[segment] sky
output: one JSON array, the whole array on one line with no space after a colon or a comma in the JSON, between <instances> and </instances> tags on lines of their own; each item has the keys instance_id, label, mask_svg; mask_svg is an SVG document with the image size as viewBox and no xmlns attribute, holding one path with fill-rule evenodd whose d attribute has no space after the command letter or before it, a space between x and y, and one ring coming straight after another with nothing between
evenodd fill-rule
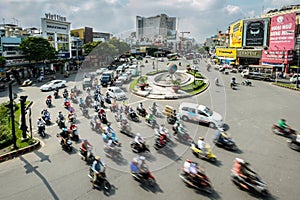
<instances>
[{"instance_id":1,"label":"sky","mask_svg":"<svg viewBox=\"0 0 300 200\"><path fill-rule=\"evenodd\" d=\"M92 27L94 31L111 33L119 37L123 37L128 35L136 30L136 16L149 17L155 16L161 14L165 14L171 17L176 17L178 20L178 32L190 32L190 34L186 34L185 37L194 38L198 42L202 43L205 39L214 35L219 31L225 32L229 24L240 19L244 19L257 17L271 9L280 8L285 5L291 5L300 4L298 0L0 0L0 16L2 20L0 24L5 23L9 23L16 24L24 28L33 27L41 28L41 18L45 18L45 13L57 14L66 17L67 21L71 23L71 29L87 27Z\"/></svg>"}]
</instances>

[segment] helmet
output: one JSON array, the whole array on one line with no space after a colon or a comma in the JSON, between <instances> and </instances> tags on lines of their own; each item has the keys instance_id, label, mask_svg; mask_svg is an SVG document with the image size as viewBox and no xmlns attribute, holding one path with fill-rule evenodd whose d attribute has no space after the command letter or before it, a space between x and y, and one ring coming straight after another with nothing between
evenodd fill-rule
<instances>
[{"instance_id":1,"label":"helmet","mask_svg":"<svg viewBox=\"0 0 300 200\"><path fill-rule=\"evenodd\" d=\"M204 138L200 136L199 139L200 140L202 140L203 142Z\"/></svg>"},{"instance_id":2,"label":"helmet","mask_svg":"<svg viewBox=\"0 0 300 200\"><path fill-rule=\"evenodd\" d=\"M84 143L88 143L86 142L89 140L85 139L83 141Z\"/></svg>"},{"instance_id":3,"label":"helmet","mask_svg":"<svg viewBox=\"0 0 300 200\"><path fill-rule=\"evenodd\" d=\"M140 104L141 105L143 105L141 101Z\"/></svg>"},{"instance_id":4,"label":"helmet","mask_svg":"<svg viewBox=\"0 0 300 200\"><path fill-rule=\"evenodd\" d=\"M224 128L220 127L217 128L217 129L222 132L224 131Z\"/></svg>"},{"instance_id":5,"label":"helmet","mask_svg":"<svg viewBox=\"0 0 300 200\"><path fill-rule=\"evenodd\" d=\"M139 159L139 160L144 161L145 161L146 158L144 156L140 156Z\"/></svg>"},{"instance_id":6,"label":"helmet","mask_svg":"<svg viewBox=\"0 0 300 200\"><path fill-rule=\"evenodd\" d=\"M96 155L95 160L100 161L100 157L98 155L97 157Z\"/></svg>"},{"instance_id":7,"label":"helmet","mask_svg":"<svg viewBox=\"0 0 300 200\"><path fill-rule=\"evenodd\" d=\"M138 159L137 158L133 158L133 163L137 163L138 161Z\"/></svg>"},{"instance_id":8,"label":"helmet","mask_svg":"<svg viewBox=\"0 0 300 200\"><path fill-rule=\"evenodd\" d=\"M140 133L137 133L136 136L140 137L141 136Z\"/></svg>"},{"instance_id":9,"label":"helmet","mask_svg":"<svg viewBox=\"0 0 300 200\"><path fill-rule=\"evenodd\" d=\"M192 163L192 160L188 159L186 159L186 162Z\"/></svg>"},{"instance_id":10,"label":"helmet","mask_svg":"<svg viewBox=\"0 0 300 200\"><path fill-rule=\"evenodd\" d=\"M241 164L245 164L245 161L243 159L239 158L235 158L235 161Z\"/></svg>"}]
</instances>

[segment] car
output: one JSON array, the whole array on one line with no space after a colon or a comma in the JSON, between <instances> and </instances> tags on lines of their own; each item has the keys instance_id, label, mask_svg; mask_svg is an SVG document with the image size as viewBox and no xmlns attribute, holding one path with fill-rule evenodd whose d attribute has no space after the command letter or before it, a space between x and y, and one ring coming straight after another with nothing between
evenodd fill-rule
<instances>
[{"instance_id":1,"label":"car","mask_svg":"<svg viewBox=\"0 0 300 200\"><path fill-rule=\"evenodd\" d=\"M126 95L124 91L118 87L114 86L110 87L108 87L106 93L112 98L118 100L124 100L126 99Z\"/></svg>"},{"instance_id":2,"label":"car","mask_svg":"<svg viewBox=\"0 0 300 200\"><path fill-rule=\"evenodd\" d=\"M130 81L131 77L131 75L126 73L122 73L119 77L120 79L120 77L124 79L126 83L127 82Z\"/></svg>"},{"instance_id":3,"label":"car","mask_svg":"<svg viewBox=\"0 0 300 200\"><path fill-rule=\"evenodd\" d=\"M163 62L164 62L164 59L165 58L161 57L157 59L158 61Z\"/></svg>"},{"instance_id":4,"label":"car","mask_svg":"<svg viewBox=\"0 0 300 200\"><path fill-rule=\"evenodd\" d=\"M83 89L84 91L87 87L88 88L92 86L92 79L88 77L89 78L84 78L83 82L82 83Z\"/></svg>"},{"instance_id":5,"label":"car","mask_svg":"<svg viewBox=\"0 0 300 200\"><path fill-rule=\"evenodd\" d=\"M41 86L40 89L42 91L50 91L57 88L61 88L66 87L66 81L64 80L53 80Z\"/></svg>"},{"instance_id":6,"label":"car","mask_svg":"<svg viewBox=\"0 0 300 200\"><path fill-rule=\"evenodd\" d=\"M101 68L97 70L96 69L96 74L99 75L100 75L104 72L108 70L107 68Z\"/></svg>"},{"instance_id":7,"label":"car","mask_svg":"<svg viewBox=\"0 0 300 200\"><path fill-rule=\"evenodd\" d=\"M295 74L290 78L290 82L292 83L296 83L297 81L297 76L298 78L298 84L300 81L300 75L298 74L299 75Z\"/></svg>"},{"instance_id":8,"label":"car","mask_svg":"<svg viewBox=\"0 0 300 200\"><path fill-rule=\"evenodd\" d=\"M208 107L204 105L196 104L197 103L182 102L179 107L179 113L178 113L181 119L185 121L193 121L199 123L203 123L207 124L211 127L213 128L218 127L223 127L224 123L223 124L222 116L218 113L214 111L213 111Z\"/></svg>"},{"instance_id":9,"label":"car","mask_svg":"<svg viewBox=\"0 0 300 200\"><path fill-rule=\"evenodd\" d=\"M151 58L151 56L150 55L146 55L145 58Z\"/></svg>"}]
</instances>

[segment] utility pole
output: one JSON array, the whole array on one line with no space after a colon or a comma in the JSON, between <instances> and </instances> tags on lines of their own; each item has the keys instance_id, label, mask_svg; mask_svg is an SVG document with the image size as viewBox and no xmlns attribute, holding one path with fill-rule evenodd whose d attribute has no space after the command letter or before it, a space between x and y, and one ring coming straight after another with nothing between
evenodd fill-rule
<instances>
[{"instance_id":1,"label":"utility pole","mask_svg":"<svg viewBox=\"0 0 300 200\"><path fill-rule=\"evenodd\" d=\"M9 84L9 100L10 100L8 105L5 106L10 109L11 123L12 138L13 142L13 148L14 150L18 149L16 142L17 138L16 139L15 126L15 122L14 109L13 96L12 89L12 85L14 82L15 81L10 81Z\"/></svg>"},{"instance_id":2,"label":"utility pole","mask_svg":"<svg viewBox=\"0 0 300 200\"><path fill-rule=\"evenodd\" d=\"M26 100L28 96L20 96L20 97L19 101L20 99L21 109L21 124L20 128L22 131L22 141L28 140L27 139L27 132L26 119L26 115L25 106Z\"/></svg>"},{"instance_id":3,"label":"utility pole","mask_svg":"<svg viewBox=\"0 0 300 200\"><path fill-rule=\"evenodd\" d=\"M180 50L182 56L183 54L183 48L184 34L190 34L190 32L183 31L179 33L181 33L180 46Z\"/></svg>"}]
</instances>

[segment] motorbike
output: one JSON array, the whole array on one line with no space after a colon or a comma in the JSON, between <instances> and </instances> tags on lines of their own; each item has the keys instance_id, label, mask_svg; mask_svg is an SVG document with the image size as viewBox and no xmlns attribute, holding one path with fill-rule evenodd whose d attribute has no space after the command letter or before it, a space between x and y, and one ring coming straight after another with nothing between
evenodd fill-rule
<instances>
[{"instance_id":1,"label":"motorbike","mask_svg":"<svg viewBox=\"0 0 300 200\"><path fill-rule=\"evenodd\" d=\"M89 118L89 110L85 107L80 107L81 111L82 111L82 115L87 118Z\"/></svg>"},{"instance_id":2,"label":"motorbike","mask_svg":"<svg viewBox=\"0 0 300 200\"><path fill-rule=\"evenodd\" d=\"M49 97L46 101L46 105L48 106L49 109L52 105L52 102L50 98Z\"/></svg>"},{"instance_id":3,"label":"motorbike","mask_svg":"<svg viewBox=\"0 0 300 200\"><path fill-rule=\"evenodd\" d=\"M139 118L137 114L134 112L130 112L132 113L128 113L127 116L129 119L135 122L139 122Z\"/></svg>"},{"instance_id":4,"label":"motorbike","mask_svg":"<svg viewBox=\"0 0 300 200\"><path fill-rule=\"evenodd\" d=\"M80 148L80 154L84 159L88 165L92 165L93 161L94 163L95 157L93 153L92 154L92 149L91 147L87 149L87 153L86 151L87 156L85 158L85 153L81 147Z\"/></svg>"},{"instance_id":5,"label":"motorbike","mask_svg":"<svg viewBox=\"0 0 300 200\"><path fill-rule=\"evenodd\" d=\"M172 115L171 116L167 116L167 121L168 123L173 125L173 123L174 125L177 120L177 117Z\"/></svg>"},{"instance_id":6,"label":"motorbike","mask_svg":"<svg viewBox=\"0 0 300 200\"><path fill-rule=\"evenodd\" d=\"M119 125L119 130L120 132L130 136L132 135L132 129L129 123L127 121L126 123L120 122Z\"/></svg>"},{"instance_id":7,"label":"motorbike","mask_svg":"<svg viewBox=\"0 0 300 200\"><path fill-rule=\"evenodd\" d=\"M149 107L149 109L153 115L159 118L162 118L163 116L163 115L158 106L156 106L154 110L153 107Z\"/></svg>"},{"instance_id":8,"label":"motorbike","mask_svg":"<svg viewBox=\"0 0 300 200\"><path fill-rule=\"evenodd\" d=\"M221 132L219 138L214 138L213 142L214 142L216 146L225 148L226 149L233 151L237 151L238 149L238 148L233 139L225 132Z\"/></svg>"},{"instance_id":9,"label":"motorbike","mask_svg":"<svg viewBox=\"0 0 300 200\"><path fill-rule=\"evenodd\" d=\"M66 140L66 142L59 141L61 142L59 143L63 146L61 147L68 152L72 152L73 150L72 143L68 137Z\"/></svg>"},{"instance_id":10,"label":"motorbike","mask_svg":"<svg viewBox=\"0 0 300 200\"><path fill-rule=\"evenodd\" d=\"M217 160L216 156L213 154L211 149L210 145L206 143L206 155L203 155L203 154L202 150L198 148L196 144L193 141L190 145L190 148L192 152L196 157L200 157L201 159L205 159L212 162L216 162Z\"/></svg>"},{"instance_id":11,"label":"motorbike","mask_svg":"<svg viewBox=\"0 0 300 200\"><path fill-rule=\"evenodd\" d=\"M93 130L97 132L102 133L103 132L103 128L102 128L100 119L93 119L90 121L90 125L92 129Z\"/></svg>"},{"instance_id":12,"label":"motorbike","mask_svg":"<svg viewBox=\"0 0 300 200\"><path fill-rule=\"evenodd\" d=\"M159 128L159 126L155 118L154 118L151 120L150 120L146 118L145 121L145 123L153 129L158 128Z\"/></svg>"},{"instance_id":13,"label":"motorbike","mask_svg":"<svg viewBox=\"0 0 300 200\"><path fill-rule=\"evenodd\" d=\"M40 125L38 128L38 133L43 137L47 136L46 135L45 132L45 126L44 125Z\"/></svg>"},{"instance_id":14,"label":"motorbike","mask_svg":"<svg viewBox=\"0 0 300 200\"><path fill-rule=\"evenodd\" d=\"M145 108L141 109L138 107L135 109L137 110L137 114L143 117L146 117L147 113L146 109Z\"/></svg>"},{"instance_id":15,"label":"motorbike","mask_svg":"<svg viewBox=\"0 0 300 200\"><path fill-rule=\"evenodd\" d=\"M68 121L71 123L75 123L76 121L76 115L74 113L69 116L68 117Z\"/></svg>"},{"instance_id":16,"label":"motorbike","mask_svg":"<svg viewBox=\"0 0 300 200\"><path fill-rule=\"evenodd\" d=\"M230 85L231 89L235 90L237 85L237 83L235 82L231 82Z\"/></svg>"},{"instance_id":17,"label":"motorbike","mask_svg":"<svg viewBox=\"0 0 300 200\"><path fill-rule=\"evenodd\" d=\"M65 101L64 104L64 108L69 109L71 105L72 104L68 101Z\"/></svg>"},{"instance_id":18,"label":"motorbike","mask_svg":"<svg viewBox=\"0 0 300 200\"><path fill-rule=\"evenodd\" d=\"M149 185L150 187L154 187L156 185L156 181L154 177L150 171L149 172L148 168L144 168L144 173L136 173L131 170L131 174L133 178L137 181L141 183L145 183ZM133 164L131 161L130 166L134 165Z\"/></svg>"},{"instance_id":19,"label":"motorbike","mask_svg":"<svg viewBox=\"0 0 300 200\"><path fill-rule=\"evenodd\" d=\"M78 102L78 98L77 97L72 95L71 99L72 103L73 103L77 104Z\"/></svg>"},{"instance_id":20,"label":"motorbike","mask_svg":"<svg viewBox=\"0 0 300 200\"><path fill-rule=\"evenodd\" d=\"M107 124L108 123L105 111L104 113L102 113L99 117L101 121L103 124Z\"/></svg>"},{"instance_id":21,"label":"motorbike","mask_svg":"<svg viewBox=\"0 0 300 200\"><path fill-rule=\"evenodd\" d=\"M55 99L59 98L59 95L58 90L55 90L53 95Z\"/></svg>"},{"instance_id":22,"label":"motorbike","mask_svg":"<svg viewBox=\"0 0 300 200\"><path fill-rule=\"evenodd\" d=\"M58 118L56 121L56 122L59 127L59 129L65 128L66 127L65 123L65 119L63 118Z\"/></svg>"},{"instance_id":23,"label":"motorbike","mask_svg":"<svg viewBox=\"0 0 300 200\"><path fill-rule=\"evenodd\" d=\"M111 190L112 186L111 185L107 179L107 177L105 171L105 167L104 169L101 173L100 171L99 174L97 177L95 184L99 187L104 190L105 193L109 194ZM90 167L88 176L92 182L93 178L94 180L94 172L92 168L93 167Z\"/></svg>"},{"instance_id":24,"label":"motorbike","mask_svg":"<svg viewBox=\"0 0 300 200\"><path fill-rule=\"evenodd\" d=\"M50 113L45 113L42 118L45 122L47 124L45 125L50 125L51 124Z\"/></svg>"},{"instance_id":25,"label":"motorbike","mask_svg":"<svg viewBox=\"0 0 300 200\"><path fill-rule=\"evenodd\" d=\"M239 188L244 189L250 192L255 192L264 196L268 196L269 193L266 185L256 173L252 173L247 175L247 178L244 178L240 176L233 170L231 170L231 180L232 180L234 184L236 184Z\"/></svg>"},{"instance_id":26,"label":"motorbike","mask_svg":"<svg viewBox=\"0 0 300 200\"><path fill-rule=\"evenodd\" d=\"M294 138L288 139L287 142L288 146L292 149L296 151L299 151L300 153L300 145L299 138L297 141L297 137L300 137L300 135L298 135Z\"/></svg>"},{"instance_id":27,"label":"motorbike","mask_svg":"<svg viewBox=\"0 0 300 200\"><path fill-rule=\"evenodd\" d=\"M246 81L241 82L241 85L250 86L252 86L252 82L248 80L244 80Z\"/></svg>"},{"instance_id":28,"label":"motorbike","mask_svg":"<svg viewBox=\"0 0 300 200\"><path fill-rule=\"evenodd\" d=\"M172 128L174 132L174 138L180 141L188 143L194 142L193 141L189 134L188 133L188 132L184 127L183 125L180 125L177 127L174 125Z\"/></svg>"},{"instance_id":29,"label":"motorbike","mask_svg":"<svg viewBox=\"0 0 300 200\"><path fill-rule=\"evenodd\" d=\"M70 129L68 130L70 137L71 140L78 142L79 140L79 136L78 131L76 126L75 129L74 127L71 131Z\"/></svg>"},{"instance_id":30,"label":"motorbike","mask_svg":"<svg viewBox=\"0 0 300 200\"><path fill-rule=\"evenodd\" d=\"M108 104L111 104L111 100L110 96L106 96L105 98L105 102Z\"/></svg>"},{"instance_id":31,"label":"motorbike","mask_svg":"<svg viewBox=\"0 0 300 200\"><path fill-rule=\"evenodd\" d=\"M131 150L135 153L139 153L150 152L149 145L146 145L145 142L143 143L142 148L137 144L133 141L130 143Z\"/></svg>"},{"instance_id":32,"label":"motorbike","mask_svg":"<svg viewBox=\"0 0 300 200\"><path fill-rule=\"evenodd\" d=\"M115 133L113 132L112 131L109 135L106 130L103 134L102 132L102 137L104 142L107 143L109 139L110 140L111 139L115 144L119 144L121 147L121 143L119 143L118 138L117 138Z\"/></svg>"},{"instance_id":33,"label":"motorbike","mask_svg":"<svg viewBox=\"0 0 300 200\"><path fill-rule=\"evenodd\" d=\"M297 133L296 132L294 129L289 128L287 132L285 129L283 129L276 124L273 124L272 128L272 132L275 134L280 135L286 137L291 137L289 138L295 137Z\"/></svg>"},{"instance_id":34,"label":"motorbike","mask_svg":"<svg viewBox=\"0 0 300 200\"><path fill-rule=\"evenodd\" d=\"M66 98L68 98L69 95L67 91L64 91L63 93L63 97Z\"/></svg>"},{"instance_id":35,"label":"motorbike","mask_svg":"<svg viewBox=\"0 0 300 200\"><path fill-rule=\"evenodd\" d=\"M189 186L194 188L198 190L206 192L210 194L214 191L213 190L211 183L209 179L206 175L203 169L201 169L196 165L198 164L194 162L194 163L197 167L197 175L194 175L194 176L184 170L184 166L182 169L182 171L179 175L179 176L183 181L183 182Z\"/></svg>"}]
</instances>

